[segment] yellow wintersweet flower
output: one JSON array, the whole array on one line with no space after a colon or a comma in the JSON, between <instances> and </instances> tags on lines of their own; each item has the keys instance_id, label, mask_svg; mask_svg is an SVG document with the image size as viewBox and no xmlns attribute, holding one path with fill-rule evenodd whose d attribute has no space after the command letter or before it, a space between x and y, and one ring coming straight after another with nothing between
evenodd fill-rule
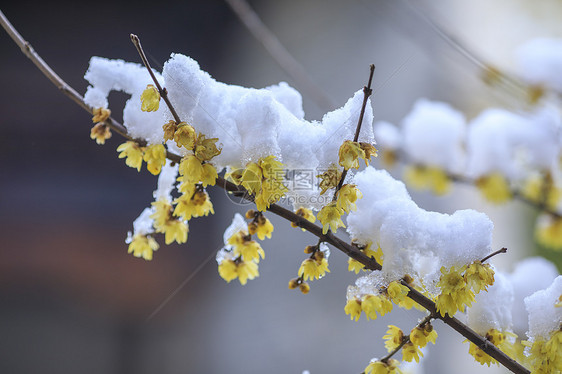
<instances>
[{"instance_id":1,"label":"yellow wintersweet flower","mask_svg":"<svg viewBox=\"0 0 562 374\"><path fill-rule=\"evenodd\" d=\"M148 84L146 88L141 95L141 110L147 112L157 111L159 107L160 94L157 88L153 84Z\"/></svg>"},{"instance_id":2,"label":"yellow wintersweet flower","mask_svg":"<svg viewBox=\"0 0 562 374\"><path fill-rule=\"evenodd\" d=\"M253 240L249 240L242 243L242 244L234 246L233 252L236 256L240 256L246 261L254 261L258 263L261 256L262 260L265 256L265 253L259 243Z\"/></svg>"},{"instance_id":3,"label":"yellow wintersweet flower","mask_svg":"<svg viewBox=\"0 0 562 374\"><path fill-rule=\"evenodd\" d=\"M185 222L175 219L173 219L168 221L164 227L165 241L166 244L169 244L175 241L179 244L185 243L187 241L188 231L188 226Z\"/></svg>"},{"instance_id":4,"label":"yellow wintersweet flower","mask_svg":"<svg viewBox=\"0 0 562 374\"><path fill-rule=\"evenodd\" d=\"M493 203L497 204L501 204L506 202L512 199L512 193L507 179L499 172L495 172L486 176L481 177L477 179L475 183L476 185L487 200Z\"/></svg>"},{"instance_id":5,"label":"yellow wintersweet flower","mask_svg":"<svg viewBox=\"0 0 562 374\"><path fill-rule=\"evenodd\" d=\"M165 228L166 223L171 219L172 209L172 205L165 199L160 199L151 204L154 209L154 213L150 217L154 221L153 225L155 229L159 232L163 232Z\"/></svg>"},{"instance_id":6,"label":"yellow wintersweet flower","mask_svg":"<svg viewBox=\"0 0 562 374\"><path fill-rule=\"evenodd\" d=\"M482 365L487 364L488 368L492 363L496 363L497 361L487 354L482 350L475 345L474 343L470 342L469 350L469 354L473 356L475 360L481 364Z\"/></svg>"},{"instance_id":7,"label":"yellow wintersweet flower","mask_svg":"<svg viewBox=\"0 0 562 374\"><path fill-rule=\"evenodd\" d=\"M408 287L407 287L403 285L399 282L397 281L392 281L387 288L387 293L391 300L397 304L406 298L409 291Z\"/></svg>"},{"instance_id":8,"label":"yellow wintersweet flower","mask_svg":"<svg viewBox=\"0 0 562 374\"><path fill-rule=\"evenodd\" d=\"M93 113L92 122L95 123L99 123L103 122L107 120L111 114L110 110L105 108L99 107L100 108L95 108L93 109Z\"/></svg>"},{"instance_id":9,"label":"yellow wintersweet flower","mask_svg":"<svg viewBox=\"0 0 562 374\"><path fill-rule=\"evenodd\" d=\"M373 361L368 364L368 366L364 369L365 374L389 374L390 372L388 365L381 361Z\"/></svg>"},{"instance_id":10,"label":"yellow wintersweet flower","mask_svg":"<svg viewBox=\"0 0 562 374\"><path fill-rule=\"evenodd\" d=\"M365 157L364 159L367 166L368 166L370 161L371 161L371 157L377 157L378 153L377 149L372 145L372 144L364 142L359 142L359 144L361 148L364 152L365 153Z\"/></svg>"},{"instance_id":11,"label":"yellow wintersweet flower","mask_svg":"<svg viewBox=\"0 0 562 374\"><path fill-rule=\"evenodd\" d=\"M301 277L305 280L309 280L318 279L322 278L326 272L331 272L328 268L328 262L326 258L322 257L319 261L309 258L304 260L299 268L298 273L299 277Z\"/></svg>"},{"instance_id":12,"label":"yellow wintersweet flower","mask_svg":"<svg viewBox=\"0 0 562 374\"><path fill-rule=\"evenodd\" d=\"M230 259L224 259L218 266L219 275L226 281L229 283L234 279L238 277L237 271L237 267L236 262Z\"/></svg>"},{"instance_id":13,"label":"yellow wintersweet flower","mask_svg":"<svg viewBox=\"0 0 562 374\"><path fill-rule=\"evenodd\" d=\"M207 216L209 213L214 214L213 206L206 191L202 190L198 190L191 193L185 194L173 201L177 204L172 215L181 217L185 220L189 220L193 217L198 217Z\"/></svg>"},{"instance_id":14,"label":"yellow wintersweet flower","mask_svg":"<svg viewBox=\"0 0 562 374\"><path fill-rule=\"evenodd\" d=\"M263 214L258 215L258 216L256 220L257 226L256 230L256 234L260 240L264 240L267 236L267 238L271 238L271 233L273 232L274 228L272 224L267 218L263 216Z\"/></svg>"},{"instance_id":15,"label":"yellow wintersweet flower","mask_svg":"<svg viewBox=\"0 0 562 374\"><path fill-rule=\"evenodd\" d=\"M365 151L360 147L359 143L347 140L339 147L339 165L344 167L344 169L348 170L352 168L359 169L359 158L365 159L366 157Z\"/></svg>"},{"instance_id":16,"label":"yellow wintersweet flower","mask_svg":"<svg viewBox=\"0 0 562 374\"><path fill-rule=\"evenodd\" d=\"M93 126L90 133L90 137L91 139L96 141L97 144L101 145L105 144L105 141L110 138L111 138L112 134L109 128L109 127L102 123L97 123L97 124Z\"/></svg>"},{"instance_id":17,"label":"yellow wintersweet flower","mask_svg":"<svg viewBox=\"0 0 562 374\"><path fill-rule=\"evenodd\" d=\"M314 223L316 220L316 218L312 210L303 207L299 207L295 212L296 215L305 219L310 222ZM291 222L291 226L295 228L299 227L295 222ZM301 229L302 231L306 231L305 229Z\"/></svg>"},{"instance_id":18,"label":"yellow wintersweet flower","mask_svg":"<svg viewBox=\"0 0 562 374\"><path fill-rule=\"evenodd\" d=\"M177 125L175 132L173 134L173 138L176 143L178 147L184 147L189 150L193 150L197 139L197 135L195 129L190 125L185 122L182 122Z\"/></svg>"},{"instance_id":19,"label":"yellow wintersweet flower","mask_svg":"<svg viewBox=\"0 0 562 374\"><path fill-rule=\"evenodd\" d=\"M537 241L542 245L549 248L556 250L562 250L562 218L544 214L540 216L536 223L535 236Z\"/></svg>"},{"instance_id":20,"label":"yellow wintersweet flower","mask_svg":"<svg viewBox=\"0 0 562 374\"><path fill-rule=\"evenodd\" d=\"M269 179L274 179L278 180L282 179L285 173L284 167L283 163L277 161L273 155L270 155L260 160L260 167L263 172L264 178Z\"/></svg>"},{"instance_id":21,"label":"yellow wintersweet flower","mask_svg":"<svg viewBox=\"0 0 562 374\"><path fill-rule=\"evenodd\" d=\"M342 173L335 165L331 165L328 170L321 174L316 177L321 179L319 186L321 190L320 195L323 195L328 189L332 188L336 188L341 178Z\"/></svg>"},{"instance_id":22,"label":"yellow wintersweet flower","mask_svg":"<svg viewBox=\"0 0 562 374\"><path fill-rule=\"evenodd\" d=\"M177 127L176 122L172 120L163 125L164 138L164 142L168 141L169 140L173 140Z\"/></svg>"},{"instance_id":23,"label":"yellow wintersweet flower","mask_svg":"<svg viewBox=\"0 0 562 374\"><path fill-rule=\"evenodd\" d=\"M549 173L548 175L542 176L536 175L531 177L526 180L522 188L521 192L523 196L532 201L539 204L544 203L547 208L555 209L562 197L562 191L554 185L552 178Z\"/></svg>"},{"instance_id":24,"label":"yellow wintersweet flower","mask_svg":"<svg viewBox=\"0 0 562 374\"><path fill-rule=\"evenodd\" d=\"M242 177L244 170L245 169L235 168L230 168L232 169L227 169L227 172L225 172L224 179L225 179L237 185L240 185L242 181Z\"/></svg>"},{"instance_id":25,"label":"yellow wintersweet flower","mask_svg":"<svg viewBox=\"0 0 562 374\"><path fill-rule=\"evenodd\" d=\"M562 371L562 330L551 332L550 338L546 341L541 337L536 338L532 343L524 341L523 344L530 347L528 361L531 367L533 373L543 374L558 373Z\"/></svg>"},{"instance_id":26,"label":"yellow wintersweet flower","mask_svg":"<svg viewBox=\"0 0 562 374\"><path fill-rule=\"evenodd\" d=\"M251 280L259 276L258 266L256 262L252 261L241 261L237 266L237 273L239 280L242 285L246 284L248 280Z\"/></svg>"},{"instance_id":27,"label":"yellow wintersweet flower","mask_svg":"<svg viewBox=\"0 0 562 374\"><path fill-rule=\"evenodd\" d=\"M217 148L216 143L218 140L218 138L206 138L205 134L199 133L194 148L194 153L197 158L202 162L209 161L213 158L221 153L222 149Z\"/></svg>"},{"instance_id":28,"label":"yellow wintersweet flower","mask_svg":"<svg viewBox=\"0 0 562 374\"><path fill-rule=\"evenodd\" d=\"M337 200L336 207L348 213L357 209L355 202L363 197L362 193L359 190L356 185L350 184L344 184L337 194Z\"/></svg>"},{"instance_id":29,"label":"yellow wintersweet flower","mask_svg":"<svg viewBox=\"0 0 562 374\"><path fill-rule=\"evenodd\" d=\"M415 345L410 342L407 342L402 348L402 357L404 361L411 362L414 360L419 364L420 356L423 357L423 354L419 348Z\"/></svg>"},{"instance_id":30,"label":"yellow wintersweet flower","mask_svg":"<svg viewBox=\"0 0 562 374\"><path fill-rule=\"evenodd\" d=\"M555 307L562 307L562 294L559 298L557 303L555 303Z\"/></svg>"},{"instance_id":31,"label":"yellow wintersweet flower","mask_svg":"<svg viewBox=\"0 0 562 374\"><path fill-rule=\"evenodd\" d=\"M424 166L417 165L415 166L408 166L404 172L404 178L407 183L415 188L425 190L429 190L438 195L445 195L450 189L450 180L444 170L438 167Z\"/></svg>"},{"instance_id":32,"label":"yellow wintersweet flower","mask_svg":"<svg viewBox=\"0 0 562 374\"><path fill-rule=\"evenodd\" d=\"M118 146L117 151L121 152L118 157L121 158L126 158L126 165L130 167L135 168L140 171L142 165L143 157L143 148L137 143L133 141L128 141Z\"/></svg>"},{"instance_id":33,"label":"yellow wintersweet flower","mask_svg":"<svg viewBox=\"0 0 562 374\"><path fill-rule=\"evenodd\" d=\"M370 241L365 248L358 247L367 257L374 258L378 263L382 265L383 263L383 254L382 249L378 245L376 250L372 250L371 247L372 243ZM362 270L367 271L363 264L351 258L348 258L348 271L353 271L357 274Z\"/></svg>"},{"instance_id":34,"label":"yellow wintersweet flower","mask_svg":"<svg viewBox=\"0 0 562 374\"><path fill-rule=\"evenodd\" d=\"M195 184L201 182L204 188L209 185L215 185L218 176L215 167L208 163L202 164L200 160L193 155L188 155L181 160L179 167L179 172L182 177L181 181L191 184Z\"/></svg>"},{"instance_id":35,"label":"yellow wintersweet flower","mask_svg":"<svg viewBox=\"0 0 562 374\"><path fill-rule=\"evenodd\" d=\"M483 265L480 261L476 261L467 267L467 269L464 274L465 281L468 287L472 288L475 294L477 294L482 290L487 290L487 287L493 285L494 281L494 271L488 263Z\"/></svg>"},{"instance_id":36,"label":"yellow wintersweet flower","mask_svg":"<svg viewBox=\"0 0 562 374\"><path fill-rule=\"evenodd\" d=\"M423 327L417 326L411 331L410 335L410 341L415 345L420 348L422 348L426 346L428 342L435 344L437 336L437 334L433 327L429 322Z\"/></svg>"},{"instance_id":37,"label":"yellow wintersweet flower","mask_svg":"<svg viewBox=\"0 0 562 374\"><path fill-rule=\"evenodd\" d=\"M143 157L143 160L147 163L147 167L148 171L154 175L158 175L160 172L162 167L166 162L166 148L161 144L157 144L146 147Z\"/></svg>"},{"instance_id":38,"label":"yellow wintersweet flower","mask_svg":"<svg viewBox=\"0 0 562 374\"><path fill-rule=\"evenodd\" d=\"M385 308L383 306L386 298L384 296L369 294L367 294L362 297L361 302L361 306L368 320L370 319L375 320L377 317L377 312L382 315L386 314Z\"/></svg>"},{"instance_id":39,"label":"yellow wintersweet flower","mask_svg":"<svg viewBox=\"0 0 562 374\"><path fill-rule=\"evenodd\" d=\"M300 291L304 294L307 294L310 290L310 286L309 284L305 282L301 282L299 286Z\"/></svg>"},{"instance_id":40,"label":"yellow wintersweet flower","mask_svg":"<svg viewBox=\"0 0 562 374\"><path fill-rule=\"evenodd\" d=\"M362 309L362 302L360 299L356 298L351 298L353 299L348 300L344 308L345 313L350 316L351 320L353 320L357 321L360 317Z\"/></svg>"},{"instance_id":41,"label":"yellow wintersweet flower","mask_svg":"<svg viewBox=\"0 0 562 374\"><path fill-rule=\"evenodd\" d=\"M344 211L336 206L336 202L331 202L331 203L323 207L318 214L317 217L322 224L323 228L323 234L327 233L329 229L335 233L338 227L346 227L340 217L344 214Z\"/></svg>"},{"instance_id":42,"label":"yellow wintersweet flower","mask_svg":"<svg viewBox=\"0 0 562 374\"><path fill-rule=\"evenodd\" d=\"M438 283L438 286L442 292L437 298L436 307L441 315L449 314L449 316L453 316L456 311L462 309L466 306L470 306L474 300L474 294L470 288L468 287L464 278L460 273L465 270L465 266L458 269L453 266L448 271L443 267L440 269L442 274Z\"/></svg>"},{"instance_id":43,"label":"yellow wintersweet flower","mask_svg":"<svg viewBox=\"0 0 562 374\"><path fill-rule=\"evenodd\" d=\"M128 253L132 253L136 257L141 257L148 261L152 260L153 256L153 251L158 250L159 246L155 239L150 236L144 235L135 235L129 245L128 249Z\"/></svg>"},{"instance_id":44,"label":"yellow wintersweet flower","mask_svg":"<svg viewBox=\"0 0 562 374\"><path fill-rule=\"evenodd\" d=\"M389 325L386 335L382 336L385 341L385 347L389 353L390 352L397 348L404 340L404 335L401 329L393 325Z\"/></svg>"},{"instance_id":45,"label":"yellow wintersweet flower","mask_svg":"<svg viewBox=\"0 0 562 374\"><path fill-rule=\"evenodd\" d=\"M261 186L263 177L263 173L262 170L258 164L253 162L248 164L242 174L241 181L242 186L248 190L251 193L255 195L261 190Z\"/></svg>"}]
</instances>

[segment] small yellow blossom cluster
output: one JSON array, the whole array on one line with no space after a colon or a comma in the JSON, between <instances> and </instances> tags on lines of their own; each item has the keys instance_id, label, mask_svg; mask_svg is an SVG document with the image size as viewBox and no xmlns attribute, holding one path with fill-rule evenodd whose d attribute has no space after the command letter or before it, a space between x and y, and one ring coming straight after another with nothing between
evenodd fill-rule
<instances>
[{"instance_id":1,"label":"small yellow blossom cluster","mask_svg":"<svg viewBox=\"0 0 562 374\"><path fill-rule=\"evenodd\" d=\"M512 333L506 332L502 332L496 329L492 328L486 333L485 337L487 341L488 341L513 358L515 353L512 344L509 342L508 337L515 337L516 335ZM477 362L478 362L482 365L487 365L488 367L492 364L498 364L498 362L473 343L470 342L469 350L469 354L473 356Z\"/></svg>"},{"instance_id":2,"label":"small yellow blossom cluster","mask_svg":"<svg viewBox=\"0 0 562 374\"><path fill-rule=\"evenodd\" d=\"M535 175L528 178L525 182L521 190L522 195L526 198L537 204L544 204L545 207L549 209L555 210L562 197L562 191L554 185L554 182L550 173L547 173L543 176Z\"/></svg>"},{"instance_id":3,"label":"small yellow blossom cluster","mask_svg":"<svg viewBox=\"0 0 562 374\"><path fill-rule=\"evenodd\" d=\"M501 204L506 202L512 199L512 194L509 182L505 176L498 172L496 172L479 178L475 181L475 185L479 188L484 197L489 201L496 204Z\"/></svg>"},{"instance_id":4,"label":"small yellow blossom cluster","mask_svg":"<svg viewBox=\"0 0 562 374\"><path fill-rule=\"evenodd\" d=\"M182 194L179 198L175 199L174 202L176 204L173 215L188 221L193 217L198 217L207 216L209 213L214 214L213 204L210 200L209 195L201 184L195 184L182 183L179 189Z\"/></svg>"},{"instance_id":5,"label":"small yellow blossom cluster","mask_svg":"<svg viewBox=\"0 0 562 374\"><path fill-rule=\"evenodd\" d=\"M233 234L227 241L228 249L226 249L229 256L221 261L218 266L219 275L228 282L237 278L243 286L249 281L259 276L258 265L259 261L265 257L265 253L260 244L252 239L252 235L256 234L260 240L270 238L274 228L270 221L260 212L250 210L246 212L246 218L253 219L248 225L246 229L240 230Z\"/></svg>"},{"instance_id":6,"label":"small yellow blossom cluster","mask_svg":"<svg viewBox=\"0 0 562 374\"><path fill-rule=\"evenodd\" d=\"M92 128L90 134L90 138L98 143L96 144L103 145L107 139L111 138L112 134L108 126L104 122L108 119L112 112L108 109L99 107L94 109L93 112L92 122L95 124Z\"/></svg>"},{"instance_id":7,"label":"small yellow blossom cluster","mask_svg":"<svg viewBox=\"0 0 562 374\"><path fill-rule=\"evenodd\" d=\"M323 234L326 234L330 230L335 233L339 227L346 227L341 219L344 213L348 213L356 210L356 201L362 197L362 194L354 184L345 184L336 194L336 200L323 207L318 214L318 218L322 224L323 228Z\"/></svg>"},{"instance_id":8,"label":"small yellow blossom cluster","mask_svg":"<svg viewBox=\"0 0 562 374\"><path fill-rule=\"evenodd\" d=\"M346 171L352 168L359 169L359 159L363 159L367 167L372 157L377 157L377 150L374 146L369 143L359 142L354 142L346 139L339 149L339 165L343 167Z\"/></svg>"},{"instance_id":9,"label":"small yellow blossom cluster","mask_svg":"<svg viewBox=\"0 0 562 374\"><path fill-rule=\"evenodd\" d=\"M305 283L302 277L297 277L299 278L294 278L289 281L289 286L288 284L289 289L295 289L298 287L303 294L307 294L310 290L310 286L306 281Z\"/></svg>"},{"instance_id":10,"label":"small yellow blossom cluster","mask_svg":"<svg viewBox=\"0 0 562 374\"><path fill-rule=\"evenodd\" d=\"M382 249L378 245L376 250L371 249L372 243L370 242L366 245L354 245L367 256L375 259L381 266L383 263L383 254ZM357 274L362 270L367 271L363 264L349 257L348 262L348 270L353 271Z\"/></svg>"},{"instance_id":11,"label":"small yellow blossom cluster","mask_svg":"<svg viewBox=\"0 0 562 374\"><path fill-rule=\"evenodd\" d=\"M332 164L325 172L317 176L317 178L320 178L319 187L321 191L320 195L323 195L328 190L332 188L336 188L342 176L342 171L338 170L337 166Z\"/></svg>"},{"instance_id":12,"label":"small yellow blossom cluster","mask_svg":"<svg viewBox=\"0 0 562 374\"><path fill-rule=\"evenodd\" d=\"M316 218L314 214L311 209L303 208L305 207L299 207L295 212L296 215L312 223L316 222ZM295 228L299 227L298 223L292 222L291 221L291 226ZM304 229L302 229L302 231L307 231Z\"/></svg>"},{"instance_id":13,"label":"small yellow blossom cluster","mask_svg":"<svg viewBox=\"0 0 562 374\"><path fill-rule=\"evenodd\" d=\"M150 217L154 221L153 226L156 232L165 234L165 243L170 244L175 241L179 244L186 243L189 231L187 222L183 219L173 216L173 208L170 202L165 199L161 199L152 203L154 212Z\"/></svg>"},{"instance_id":14,"label":"small yellow blossom cluster","mask_svg":"<svg viewBox=\"0 0 562 374\"><path fill-rule=\"evenodd\" d=\"M254 162L249 162L242 173L230 173L228 178L236 184L241 185L254 195L254 201L259 211L265 211L273 203L277 202L289 189L283 184L283 180L285 172L283 164L275 159L275 156L271 155Z\"/></svg>"},{"instance_id":15,"label":"small yellow blossom cluster","mask_svg":"<svg viewBox=\"0 0 562 374\"><path fill-rule=\"evenodd\" d=\"M141 169L143 160L147 163L147 168L152 174L156 175L160 173L162 167L166 161L166 148L161 144L157 144L145 147L141 146L136 141L128 141L118 146L117 151L120 152L119 158L126 158L126 162L127 166L137 169L138 172Z\"/></svg>"},{"instance_id":16,"label":"small yellow blossom cluster","mask_svg":"<svg viewBox=\"0 0 562 374\"><path fill-rule=\"evenodd\" d=\"M423 357L423 355L418 345L413 344L410 340L409 337L404 335L401 329L393 325L389 325L386 335L382 336L385 341L385 347L389 353L390 352L395 351L401 347L402 353L402 357L403 361L410 362L414 360L419 363L420 356Z\"/></svg>"},{"instance_id":17,"label":"small yellow blossom cluster","mask_svg":"<svg viewBox=\"0 0 562 374\"><path fill-rule=\"evenodd\" d=\"M543 214L538 218L535 231L535 235L537 242L546 247L556 250L562 250L562 218L557 216L547 214Z\"/></svg>"},{"instance_id":18,"label":"small yellow blossom cluster","mask_svg":"<svg viewBox=\"0 0 562 374\"><path fill-rule=\"evenodd\" d=\"M405 169L404 176L406 182L415 188L423 190L429 190L438 195L443 195L450 191L450 180L445 171L439 167L429 166L423 166L418 165L414 166L410 166Z\"/></svg>"},{"instance_id":19,"label":"small yellow blossom cluster","mask_svg":"<svg viewBox=\"0 0 562 374\"><path fill-rule=\"evenodd\" d=\"M437 336L438 336L431 323L427 323L422 326L417 326L411 330L409 337L412 344L420 348L424 347L430 342L435 344Z\"/></svg>"},{"instance_id":20,"label":"small yellow blossom cluster","mask_svg":"<svg viewBox=\"0 0 562 374\"><path fill-rule=\"evenodd\" d=\"M369 364L364 371L365 374L396 374L401 372L398 368L399 362L394 359L390 359L386 361L387 362L374 359Z\"/></svg>"},{"instance_id":21,"label":"small yellow blossom cluster","mask_svg":"<svg viewBox=\"0 0 562 374\"><path fill-rule=\"evenodd\" d=\"M199 133L191 148L186 148L194 152L182 158L179 167L179 172L181 176L178 180L187 184L195 184L200 183L205 187L209 185L215 185L217 177L217 171L215 167L208 162L213 158L221 153L221 149L217 148L216 143L219 139L215 138L209 138L208 140L204 134ZM185 126L191 127L189 124Z\"/></svg>"},{"instance_id":22,"label":"small yellow blossom cluster","mask_svg":"<svg viewBox=\"0 0 562 374\"><path fill-rule=\"evenodd\" d=\"M351 319L356 321L360 318L361 312L364 312L367 319L377 319L377 313L383 316L393 310L393 303L400 304L406 300L409 289L397 281L392 281L386 289L382 289L380 294L376 295L372 294L363 295L360 299L359 297L350 298L347 303L344 309L345 313L349 315Z\"/></svg>"},{"instance_id":23,"label":"small yellow blossom cluster","mask_svg":"<svg viewBox=\"0 0 562 374\"><path fill-rule=\"evenodd\" d=\"M248 230L250 235L257 235L260 240L264 240L267 236L267 238L271 238L271 233L273 232L274 228L272 224L264 215L261 211L248 210L246 213L246 219L253 219L248 225Z\"/></svg>"},{"instance_id":24,"label":"small yellow blossom cluster","mask_svg":"<svg viewBox=\"0 0 562 374\"><path fill-rule=\"evenodd\" d=\"M300 266L298 272L298 276L304 280L310 280L319 279L323 277L326 273L331 271L328 268L327 252L321 250L319 245L315 245L313 246L307 246L304 251L306 254L310 254L311 256L303 261Z\"/></svg>"},{"instance_id":25,"label":"small yellow blossom cluster","mask_svg":"<svg viewBox=\"0 0 562 374\"><path fill-rule=\"evenodd\" d=\"M141 95L141 110L147 112L157 111L159 107L160 94L157 88L153 84L148 84L146 88Z\"/></svg>"},{"instance_id":26,"label":"small yellow blossom cluster","mask_svg":"<svg viewBox=\"0 0 562 374\"><path fill-rule=\"evenodd\" d=\"M135 257L139 258L143 258L148 261L152 260L154 251L158 250L159 246L155 239L149 235L143 235L137 234L132 238L128 248L128 254L132 253Z\"/></svg>"},{"instance_id":27,"label":"small yellow blossom cluster","mask_svg":"<svg viewBox=\"0 0 562 374\"><path fill-rule=\"evenodd\" d=\"M483 264L477 261L468 266L464 266L458 269L454 266L449 269L441 268L441 276L437 286L441 289L441 294L437 297L436 306L438 312L443 316L447 315L452 316L459 310L463 310L466 306L470 306L474 300L474 296L481 291L486 289L494 283L494 272L489 264Z\"/></svg>"},{"instance_id":28,"label":"small yellow blossom cluster","mask_svg":"<svg viewBox=\"0 0 562 374\"><path fill-rule=\"evenodd\" d=\"M522 343L530 348L530 353L528 360L533 374L537 374L558 373L562 372L562 329L551 333L550 339L546 340L538 338L532 342L524 342Z\"/></svg>"}]
</instances>

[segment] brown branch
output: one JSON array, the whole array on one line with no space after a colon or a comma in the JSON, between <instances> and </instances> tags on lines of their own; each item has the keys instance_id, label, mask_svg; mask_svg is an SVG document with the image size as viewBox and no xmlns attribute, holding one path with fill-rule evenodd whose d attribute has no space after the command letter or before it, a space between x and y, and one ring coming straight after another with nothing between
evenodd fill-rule
<instances>
[{"instance_id":1,"label":"brown branch","mask_svg":"<svg viewBox=\"0 0 562 374\"><path fill-rule=\"evenodd\" d=\"M258 15L245 0L224 0L226 2L250 32L265 48L277 63L293 80L296 85L302 88L319 107L325 111L333 110L334 106L332 102L312 79L303 67L289 52L272 31L267 28Z\"/></svg>"},{"instance_id":2,"label":"brown branch","mask_svg":"<svg viewBox=\"0 0 562 374\"><path fill-rule=\"evenodd\" d=\"M499 254L501 253L505 253L507 252L507 248L504 247L499 250L496 251L488 255L479 261L482 263L494 256Z\"/></svg>"},{"instance_id":3,"label":"brown branch","mask_svg":"<svg viewBox=\"0 0 562 374\"><path fill-rule=\"evenodd\" d=\"M181 121L177 113L171 103L168 97L167 90L160 85L150 65L142 48L141 42L137 35L131 33L130 36L131 40L135 46L140 56L143 63L147 69L160 94L160 95L167 105L173 117L178 125Z\"/></svg>"},{"instance_id":4,"label":"brown branch","mask_svg":"<svg viewBox=\"0 0 562 374\"><path fill-rule=\"evenodd\" d=\"M443 317L437 314L434 302L410 286L403 280L402 284L409 288L408 296L417 303L427 309L430 313L443 321L469 340L478 346L485 352L514 373L519 374L529 374L530 372L470 328L455 318L447 315ZM330 232L322 235L322 228L310 222L290 211L273 203L268 210L294 223L330 244L364 265L368 269L377 270L382 268L374 259L368 257L358 249L338 238ZM85 104L81 95L71 88L58 76L50 68L31 48L7 20L0 10L0 22L25 55L32 60L37 67L67 96L77 103L91 115L93 109ZM245 193L244 189L219 176L216 185L228 191L240 194ZM107 124L126 138L132 140L127 134L122 125L112 119ZM181 160L180 156L168 152L167 154L172 161L177 162ZM252 196L243 195L252 201Z\"/></svg>"},{"instance_id":5,"label":"brown branch","mask_svg":"<svg viewBox=\"0 0 562 374\"><path fill-rule=\"evenodd\" d=\"M363 91L364 95L363 101L354 137L353 142L358 142L359 134L361 129L365 111L368 100L372 93L372 87L371 89L372 81L375 69L375 65L371 63L370 67L370 71L367 85L363 87ZM334 194L333 200L336 200L338 191L342 188L348 171L344 168Z\"/></svg>"}]
</instances>

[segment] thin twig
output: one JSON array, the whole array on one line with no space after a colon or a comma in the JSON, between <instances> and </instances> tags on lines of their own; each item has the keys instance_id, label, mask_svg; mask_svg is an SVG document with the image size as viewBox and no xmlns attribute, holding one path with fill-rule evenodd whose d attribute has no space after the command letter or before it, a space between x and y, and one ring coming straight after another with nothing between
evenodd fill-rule
<instances>
[{"instance_id":1,"label":"thin twig","mask_svg":"<svg viewBox=\"0 0 562 374\"><path fill-rule=\"evenodd\" d=\"M507 252L507 248L504 247L499 250L496 251L492 253L480 260L481 264L482 263L494 256L501 253L505 253Z\"/></svg>"},{"instance_id":2,"label":"thin twig","mask_svg":"<svg viewBox=\"0 0 562 374\"><path fill-rule=\"evenodd\" d=\"M403 346L409 342L410 342L410 335L408 335L403 338L401 343L395 349L390 352L384 357L379 360L383 362L387 363L390 358L402 349ZM433 319L436 318L431 314L427 316L421 321L421 322L416 325L416 327L421 327L428 323Z\"/></svg>"},{"instance_id":3,"label":"thin twig","mask_svg":"<svg viewBox=\"0 0 562 374\"><path fill-rule=\"evenodd\" d=\"M293 80L298 87L302 87L302 91L306 92L310 97L319 107L325 111L331 110L335 107L331 99L329 99L315 82L311 79L309 75L303 67L289 52L272 31L267 28L258 15L245 0L224 0L234 12L250 32L265 48L277 63Z\"/></svg>"},{"instance_id":4,"label":"thin twig","mask_svg":"<svg viewBox=\"0 0 562 374\"><path fill-rule=\"evenodd\" d=\"M357 142L359 137L360 132L368 100L372 93L372 87L371 89L372 81L375 69L375 65L371 63L370 67L370 71L367 85L363 87L363 91L364 95L363 101L360 113L354 136L353 142ZM338 192L342 187L344 183L347 173L347 169L344 168L334 194L333 200L336 200Z\"/></svg>"},{"instance_id":5,"label":"thin twig","mask_svg":"<svg viewBox=\"0 0 562 374\"><path fill-rule=\"evenodd\" d=\"M161 87L150 65L142 48L141 42L137 35L131 33L130 36L131 40L135 46L140 56L143 63L147 69L160 94L160 95L167 105L173 117L178 125L181 121L177 113L171 103L168 97L166 89Z\"/></svg>"},{"instance_id":6,"label":"thin twig","mask_svg":"<svg viewBox=\"0 0 562 374\"><path fill-rule=\"evenodd\" d=\"M434 302L410 286L403 280L402 284L409 288L408 296L417 303L427 309L430 313L443 321L469 340L481 348L485 352L514 373L519 374L528 374L531 373L492 344L488 344L486 339L455 318L447 315L443 317L436 312L436 307ZM296 224L340 250L364 265L368 269L381 269L380 265L373 259L368 257L358 249L333 235L333 233L322 234L322 228L306 220L292 212L273 203L268 210ZM50 67L35 53L26 53L28 43L24 41L0 10L0 22L15 42L22 48L22 52L33 61L36 66L58 87L70 87L55 74L49 76ZM60 89L63 93L77 103L91 115L92 109L83 102L82 96L72 89ZM238 194L244 193L244 189L220 177L216 181L217 186ZM112 119L108 125L114 129L125 129L117 122ZM172 161L177 162L181 160L180 156L167 152L168 156ZM132 140L126 133L118 132L127 139ZM252 200L251 196L245 195L248 199Z\"/></svg>"}]
</instances>

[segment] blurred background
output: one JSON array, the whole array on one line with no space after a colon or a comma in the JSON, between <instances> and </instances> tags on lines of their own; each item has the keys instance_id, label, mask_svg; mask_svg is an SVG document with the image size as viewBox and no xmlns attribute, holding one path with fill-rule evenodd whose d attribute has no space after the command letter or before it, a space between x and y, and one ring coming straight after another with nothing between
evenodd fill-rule
<instances>
[{"instance_id":1,"label":"blurred background","mask_svg":"<svg viewBox=\"0 0 562 374\"><path fill-rule=\"evenodd\" d=\"M263 243L267 258L260 265L260 277L243 287L236 281L228 284L218 276L214 255L222 245L222 235L236 211L242 213L251 206L234 205L220 189L210 189L216 215L192 220L187 245L161 246L150 263L127 254L125 239L133 221L151 201L157 180L143 169L139 174L118 159L115 149L122 141L116 133L103 147L88 138L92 117L65 97L29 62L3 31L0 35L0 111L0 321L0 372L5 373L216 373L220 372L243 373L345 373L362 371L371 358L385 355L382 337L390 323L409 330L423 314L416 311L397 311L376 321L350 322L344 311L346 288L357 276L347 271L347 258L333 249L328 277L312 283L309 295L287 289L288 279L295 277L306 245L317 243L314 238L269 215L275 227L274 238ZM537 36L562 37L562 4L558 1L451 1L423 0L412 6L405 1L376 0L352 1L262 1L251 2L259 15L303 67L331 104L319 104L314 95L303 94L307 119L319 119L327 110L339 107L366 83L369 63L376 64L373 101L375 119L399 123L419 97L447 101L471 118L488 106L516 106L510 95L483 85L478 69L435 32L426 18L434 20L462 43L491 63L509 71L515 46ZM292 80L251 35L224 1L185 1L123 3L119 2L11 1L2 5L2 11L51 67L81 94L88 85L83 79L91 55L140 61L128 34L139 35L154 67L159 69L172 52L190 55L218 81L258 88L285 81L299 89L299 83ZM499 207L490 207L469 187L456 185L453 194L438 198L428 194L411 192L421 207L448 213L470 207L486 212L495 223L494 248L509 247L510 253L496 258L499 267L509 272L516 260L538 253L533 240L534 211L515 202ZM426 373L504 372L475 364L462 337L437 321L438 345L430 347L422 364ZM115 92L110 97L110 107L118 120L126 96Z\"/></svg>"}]
</instances>

